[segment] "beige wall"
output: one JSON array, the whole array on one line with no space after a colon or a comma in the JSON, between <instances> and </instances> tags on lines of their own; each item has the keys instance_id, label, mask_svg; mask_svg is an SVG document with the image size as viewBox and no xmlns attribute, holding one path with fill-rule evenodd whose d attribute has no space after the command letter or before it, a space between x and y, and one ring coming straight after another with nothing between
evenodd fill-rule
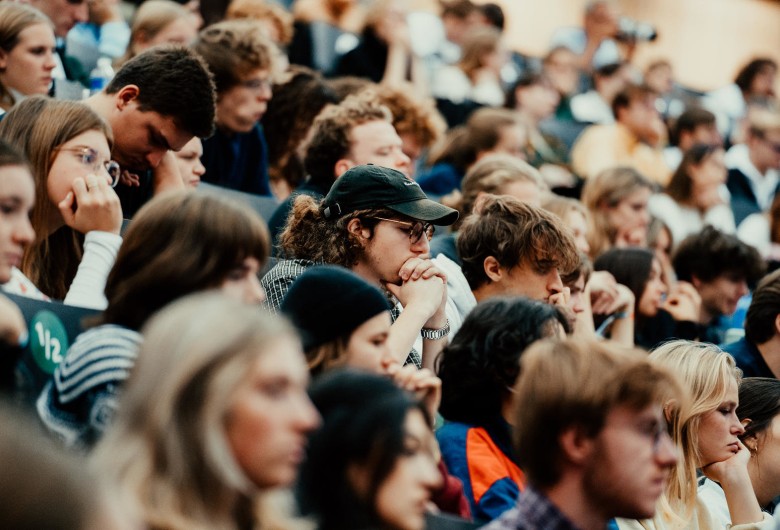
<instances>
[{"instance_id":1,"label":"beige wall","mask_svg":"<svg viewBox=\"0 0 780 530\"><path fill-rule=\"evenodd\" d=\"M672 61L678 81L693 88L707 90L731 82L739 68L755 56L769 56L780 62L780 2L767 0L618 0L618 4L626 16L653 23L658 29L659 37L654 43L640 45L635 56L635 63L641 67L651 60L663 57ZM543 55L547 50L553 31L560 26L580 25L585 0L493 0L504 8L508 20L507 35L509 47L531 55Z\"/></svg>"}]
</instances>

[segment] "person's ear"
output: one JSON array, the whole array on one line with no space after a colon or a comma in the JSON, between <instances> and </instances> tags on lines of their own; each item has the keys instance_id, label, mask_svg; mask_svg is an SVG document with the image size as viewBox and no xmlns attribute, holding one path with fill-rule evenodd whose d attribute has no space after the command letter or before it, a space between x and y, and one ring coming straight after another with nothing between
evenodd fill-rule
<instances>
[{"instance_id":1,"label":"person's ear","mask_svg":"<svg viewBox=\"0 0 780 530\"><path fill-rule=\"evenodd\" d=\"M700 291L702 286L704 282L694 275L691 275L691 283L697 291Z\"/></svg>"},{"instance_id":2,"label":"person's ear","mask_svg":"<svg viewBox=\"0 0 780 530\"><path fill-rule=\"evenodd\" d=\"M483 265L484 271L486 275L492 282L496 282L500 281L503 277L503 269L495 257L489 256L484 259Z\"/></svg>"},{"instance_id":3,"label":"person's ear","mask_svg":"<svg viewBox=\"0 0 780 530\"><path fill-rule=\"evenodd\" d=\"M4 71L7 66L7 52L1 48L0 49L0 71Z\"/></svg>"},{"instance_id":4,"label":"person's ear","mask_svg":"<svg viewBox=\"0 0 780 530\"><path fill-rule=\"evenodd\" d=\"M115 95L116 102L117 108L121 110L128 106L132 102L137 99L140 92L139 86L133 84L129 84L121 88Z\"/></svg>"},{"instance_id":5,"label":"person's ear","mask_svg":"<svg viewBox=\"0 0 780 530\"><path fill-rule=\"evenodd\" d=\"M348 222L347 227L347 231L360 239L365 240L370 239L371 235L371 231L367 227L363 226L361 221L357 218L353 218Z\"/></svg>"},{"instance_id":6,"label":"person's ear","mask_svg":"<svg viewBox=\"0 0 780 530\"><path fill-rule=\"evenodd\" d=\"M758 446L759 442L758 437L756 433L751 433L744 436L741 440L746 447L753 456L758 452ZM746 418L740 421L743 427L747 427L753 420Z\"/></svg>"},{"instance_id":7,"label":"person's ear","mask_svg":"<svg viewBox=\"0 0 780 530\"><path fill-rule=\"evenodd\" d=\"M337 178L344 174L347 170L355 166L355 165L351 159L343 158L337 161L334 166L334 178Z\"/></svg>"},{"instance_id":8,"label":"person's ear","mask_svg":"<svg viewBox=\"0 0 780 530\"><path fill-rule=\"evenodd\" d=\"M776 335L780 335L780 313L776 315L776 316L774 324L774 331Z\"/></svg>"},{"instance_id":9,"label":"person's ear","mask_svg":"<svg viewBox=\"0 0 780 530\"><path fill-rule=\"evenodd\" d=\"M576 465L583 465L592 458L594 447L594 438L586 434L584 427L577 425L573 425L564 430L559 437L559 442L561 450L565 459L570 462Z\"/></svg>"},{"instance_id":10,"label":"person's ear","mask_svg":"<svg viewBox=\"0 0 780 530\"><path fill-rule=\"evenodd\" d=\"M678 403L676 399L669 399L663 406L663 410L664 418L667 424L671 424L673 420L673 416L675 411L678 407Z\"/></svg>"}]
</instances>

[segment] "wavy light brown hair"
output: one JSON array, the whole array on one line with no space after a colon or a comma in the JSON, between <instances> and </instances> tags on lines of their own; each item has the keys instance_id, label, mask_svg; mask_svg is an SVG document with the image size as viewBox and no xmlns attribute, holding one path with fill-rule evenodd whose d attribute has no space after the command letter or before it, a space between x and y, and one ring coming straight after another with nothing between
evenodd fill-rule
<instances>
[{"instance_id":1,"label":"wavy light brown hair","mask_svg":"<svg viewBox=\"0 0 780 530\"><path fill-rule=\"evenodd\" d=\"M96 113L85 105L79 102L55 100L40 95L26 99L14 107L0 123L0 137L22 152L29 161L35 183L35 203L31 216L31 222L36 234L36 241L25 251L21 268L24 274L45 294L55 299L63 300L81 262L83 247L83 236L67 226L63 226L51 234L46 233L48 220L61 215L57 206L50 200L48 192L48 175L60 147L73 138L87 131L97 131L105 135L111 147L113 136L107 123Z\"/></svg>"}]
</instances>

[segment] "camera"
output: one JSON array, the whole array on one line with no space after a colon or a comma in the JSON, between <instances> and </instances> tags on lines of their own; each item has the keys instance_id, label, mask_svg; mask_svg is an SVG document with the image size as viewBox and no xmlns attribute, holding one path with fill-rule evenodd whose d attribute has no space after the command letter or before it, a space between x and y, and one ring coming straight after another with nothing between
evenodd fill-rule
<instances>
[{"instance_id":1,"label":"camera","mask_svg":"<svg viewBox=\"0 0 780 530\"><path fill-rule=\"evenodd\" d=\"M617 40L625 42L646 42L653 41L657 38L658 34L654 26L649 23L637 21L623 16L619 21L618 31L615 37Z\"/></svg>"}]
</instances>

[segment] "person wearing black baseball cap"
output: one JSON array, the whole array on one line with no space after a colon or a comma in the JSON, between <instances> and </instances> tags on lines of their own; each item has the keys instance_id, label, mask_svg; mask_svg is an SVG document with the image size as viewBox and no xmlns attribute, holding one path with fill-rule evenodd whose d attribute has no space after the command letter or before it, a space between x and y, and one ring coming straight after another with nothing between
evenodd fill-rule
<instances>
[{"instance_id":1,"label":"person wearing black baseball cap","mask_svg":"<svg viewBox=\"0 0 780 530\"><path fill-rule=\"evenodd\" d=\"M281 236L279 253L285 257L263 277L262 284L268 295L267 305L273 310L277 310L283 297L296 278L306 269L317 263L340 265L352 270L368 282L385 289L396 304L393 313L394 320L389 339L390 348L398 360L422 366L432 366L434 357L444 346L449 329L445 313L446 293L446 276L431 262L429 242L436 226L448 226L457 220L459 212L429 199L416 183L399 171L369 164L352 167L336 180L326 197L321 201L302 195L296 198L286 226ZM329 311L328 300L319 300L323 312Z\"/></svg>"}]
</instances>

